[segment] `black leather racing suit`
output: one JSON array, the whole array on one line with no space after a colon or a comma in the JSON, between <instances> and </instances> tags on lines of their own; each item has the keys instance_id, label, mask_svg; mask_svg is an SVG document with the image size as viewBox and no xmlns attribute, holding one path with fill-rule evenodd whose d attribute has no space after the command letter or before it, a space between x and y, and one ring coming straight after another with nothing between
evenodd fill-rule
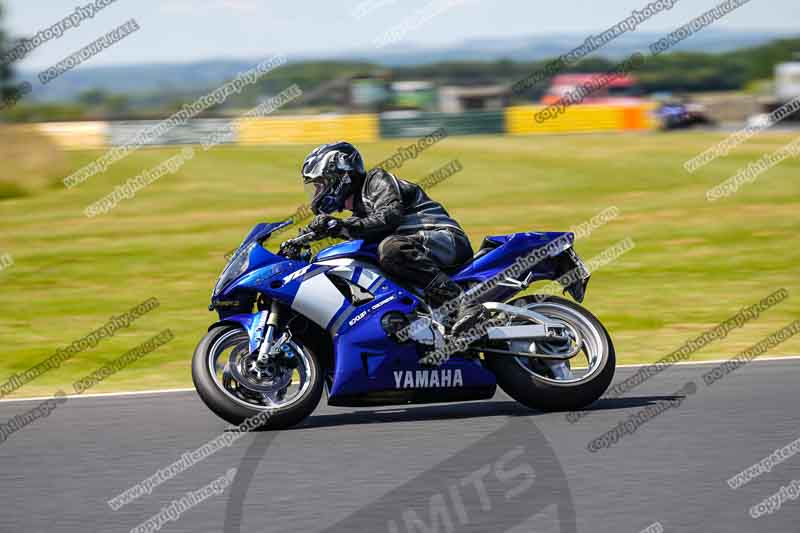
<instances>
[{"instance_id":1,"label":"black leather racing suit","mask_svg":"<svg viewBox=\"0 0 800 533\"><path fill-rule=\"evenodd\" d=\"M442 270L456 267L468 261L474 255L469 240L461 227L438 202L433 201L418 185L398 178L382 169L373 169L367 173L362 184L356 183L353 201L353 216L343 220L345 230L351 238L380 242L378 252L380 267L390 275L406 283L424 288L429 302L437 307L450 299L458 297L462 291Z\"/></svg>"}]
</instances>

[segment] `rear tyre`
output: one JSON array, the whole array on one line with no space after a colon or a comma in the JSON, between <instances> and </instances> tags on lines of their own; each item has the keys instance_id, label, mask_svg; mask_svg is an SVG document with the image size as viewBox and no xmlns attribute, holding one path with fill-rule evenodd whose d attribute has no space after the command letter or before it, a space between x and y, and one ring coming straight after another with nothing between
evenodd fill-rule
<instances>
[{"instance_id":1,"label":"rear tyre","mask_svg":"<svg viewBox=\"0 0 800 533\"><path fill-rule=\"evenodd\" d=\"M232 424L240 425L244 420L261 413L270 412L265 423L259 425L260 429L276 430L294 426L310 415L319 403L323 388L323 373L318 359L298 336L294 336L290 342L298 360L297 366L287 379L270 389L270 384L275 382L280 374L285 378L289 369L273 369L274 375L256 383L242 379L243 385L231 377L230 361L239 361L243 370L247 367L248 333L239 325L223 325L212 328L198 344L192 360L192 376L195 387L203 402L217 415ZM247 386L254 387L267 392L254 392ZM292 396L287 397L289 389L293 389ZM234 353L229 359L228 350Z\"/></svg>"},{"instance_id":2,"label":"rear tyre","mask_svg":"<svg viewBox=\"0 0 800 533\"><path fill-rule=\"evenodd\" d=\"M488 367L496 376L500 387L515 400L531 408L547 411L573 410L583 408L600 398L612 381L615 370L615 351L610 336L600 321L584 307L564 298L551 296L538 301L532 297L524 297L514 300L510 304L527 308L565 323L578 331L583 339L581 351L586 358L587 370L576 376L570 366L582 353L572 358L566 366L566 372L556 375L542 359L533 357L518 357L485 353L485 360Z\"/></svg>"}]
</instances>

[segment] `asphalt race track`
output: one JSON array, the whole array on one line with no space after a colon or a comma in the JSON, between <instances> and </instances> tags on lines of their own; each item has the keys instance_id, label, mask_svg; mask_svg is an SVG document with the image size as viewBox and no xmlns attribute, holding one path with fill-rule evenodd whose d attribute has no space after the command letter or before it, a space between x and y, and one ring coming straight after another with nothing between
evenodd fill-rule
<instances>
[{"instance_id":1,"label":"asphalt race track","mask_svg":"<svg viewBox=\"0 0 800 533\"><path fill-rule=\"evenodd\" d=\"M193 392L70 399L50 414L11 435L0 446L0 532L128 532L186 493L203 487L232 468L238 469L231 485L161 526L164 532L267 531L276 532L535 531L638 533L656 522L666 531L789 533L800 531L800 500L786 499L778 510L754 520L748 510L800 476L800 457L791 457L740 488L731 489L725 480L800 437L800 415L797 408L800 360L753 362L708 387L701 378L713 365L679 365L659 374L621 398L600 400L583 419L570 424L563 413L545 414L524 409L499 392L492 401L463 404L366 409L320 407L304 426L289 431L250 433L114 512L106 501L222 433L227 426L206 409ZM591 453L586 445L632 415L664 399L672 406L606 448ZM6 420L36 405L34 401L0 402L0 419ZM636 372L635 368L618 369L617 381Z\"/></svg>"}]
</instances>

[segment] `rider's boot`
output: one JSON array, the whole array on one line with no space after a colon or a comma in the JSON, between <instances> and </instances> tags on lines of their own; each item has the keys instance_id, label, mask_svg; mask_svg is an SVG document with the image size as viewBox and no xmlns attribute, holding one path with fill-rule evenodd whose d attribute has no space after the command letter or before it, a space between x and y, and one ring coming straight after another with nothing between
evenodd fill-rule
<instances>
[{"instance_id":1,"label":"rider's boot","mask_svg":"<svg viewBox=\"0 0 800 533\"><path fill-rule=\"evenodd\" d=\"M488 317L484 307L478 303L466 301L460 305L458 314L455 319L455 323L452 328L452 335L457 337L462 335L471 336L470 330L485 322Z\"/></svg>"},{"instance_id":2,"label":"rider's boot","mask_svg":"<svg viewBox=\"0 0 800 533\"><path fill-rule=\"evenodd\" d=\"M449 317L455 311L463 293L462 289L445 274L439 273L433 279L424 289L424 297L426 302L433 312L435 320L446 325L450 321Z\"/></svg>"},{"instance_id":3,"label":"rider's boot","mask_svg":"<svg viewBox=\"0 0 800 533\"><path fill-rule=\"evenodd\" d=\"M451 330L452 336L458 336L468 331L486 319L484 308L478 303L467 300L463 290L445 274L440 273L432 280L424 290L426 300L434 310L440 310L438 320L454 324ZM454 318L449 317L455 313Z\"/></svg>"}]
</instances>

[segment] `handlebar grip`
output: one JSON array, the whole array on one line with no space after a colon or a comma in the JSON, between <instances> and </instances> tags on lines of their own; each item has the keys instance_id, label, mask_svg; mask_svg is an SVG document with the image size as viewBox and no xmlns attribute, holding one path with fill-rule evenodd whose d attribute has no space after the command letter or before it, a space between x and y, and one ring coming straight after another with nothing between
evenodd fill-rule
<instances>
[{"instance_id":1,"label":"handlebar grip","mask_svg":"<svg viewBox=\"0 0 800 533\"><path fill-rule=\"evenodd\" d=\"M288 244L292 245L297 244L304 244L314 239L316 236L314 233L310 232L299 236L293 239L288 240L283 244Z\"/></svg>"}]
</instances>

